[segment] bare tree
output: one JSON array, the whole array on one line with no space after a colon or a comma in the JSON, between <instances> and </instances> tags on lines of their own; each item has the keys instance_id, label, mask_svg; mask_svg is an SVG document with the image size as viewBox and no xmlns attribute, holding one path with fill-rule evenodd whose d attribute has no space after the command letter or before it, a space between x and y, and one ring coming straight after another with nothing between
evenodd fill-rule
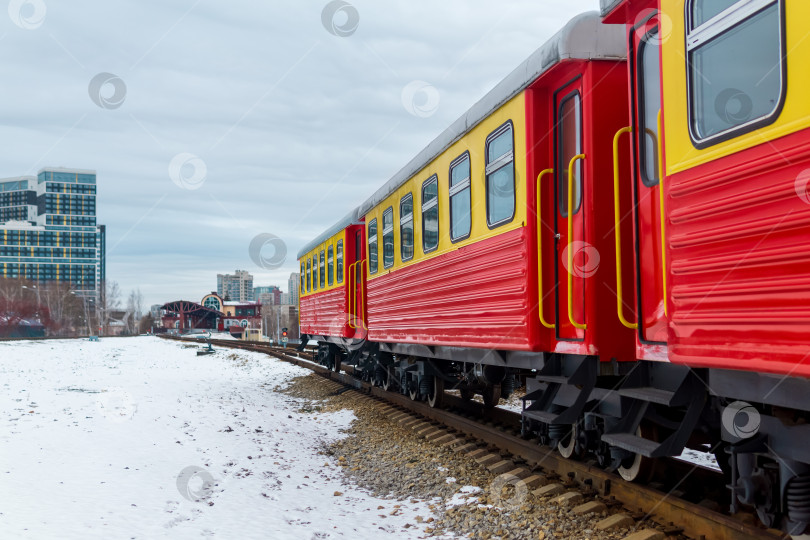
<instances>
[{"instance_id":1,"label":"bare tree","mask_svg":"<svg viewBox=\"0 0 810 540\"><path fill-rule=\"evenodd\" d=\"M107 332L111 318L111 312L119 309L121 304L121 292L117 282L113 281L104 283L104 292L99 306L97 306L98 312L96 316L98 322L98 326L102 327L104 332Z\"/></svg>"},{"instance_id":2,"label":"bare tree","mask_svg":"<svg viewBox=\"0 0 810 540\"><path fill-rule=\"evenodd\" d=\"M131 291L128 297L125 318L126 329L128 334L132 335L138 332L139 326L139 322L141 318L143 309L143 296L139 288Z\"/></svg>"}]
</instances>

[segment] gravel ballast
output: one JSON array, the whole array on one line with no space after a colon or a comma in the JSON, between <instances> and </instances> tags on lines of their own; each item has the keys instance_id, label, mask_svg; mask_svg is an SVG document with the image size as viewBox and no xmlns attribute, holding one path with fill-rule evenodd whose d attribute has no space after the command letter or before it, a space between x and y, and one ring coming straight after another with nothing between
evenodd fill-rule
<instances>
[{"instance_id":1,"label":"gravel ballast","mask_svg":"<svg viewBox=\"0 0 810 540\"><path fill-rule=\"evenodd\" d=\"M625 538L636 526L599 530L596 524L620 510L617 506L591 505L597 512L578 514L582 504L594 500L594 495L567 497L538 496L513 476L494 474L468 455L424 439L381 412L380 402L352 391L335 391L336 385L314 374L295 379L283 392L303 400L302 412L314 414L344 409L352 409L356 418L343 438L324 447L322 452L342 469L346 482L366 489L376 496L404 501L426 501L434 515L418 516L412 526L420 529L428 537L463 537L487 539L503 538L526 539L578 538L599 540Z\"/></svg>"}]
</instances>

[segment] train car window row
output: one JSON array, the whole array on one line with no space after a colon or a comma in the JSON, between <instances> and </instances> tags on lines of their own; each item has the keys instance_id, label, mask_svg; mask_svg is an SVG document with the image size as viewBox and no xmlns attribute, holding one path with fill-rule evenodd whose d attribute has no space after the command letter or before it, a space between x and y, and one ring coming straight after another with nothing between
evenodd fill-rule
<instances>
[{"instance_id":1,"label":"train car window row","mask_svg":"<svg viewBox=\"0 0 810 540\"><path fill-rule=\"evenodd\" d=\"M510 121L487 138L486 149L486 193L487 223L490 228L509 222L514 217L516 201L515 186L514 155L513 129Z\"/></svg>"},{"instance_id":2,"label":"train car window row","mask_svg":"<svg viewBox=\"0 0 810 540\"><path fill-rule=\"evenodd\" d=\"M774 121L778 115L785 96L784 65L784 47L782 18L783 0L692 0L687 3L688 29L686 42L689 97L690 134L696 147L703 148L756 129ZM746 58L742 64L738 58Z\"/></svg>"},{"instance_id":3,"label":"train car window row","mask_svg":"<svg viewBox=\"0 0 810 540\"><path fill-rule=\"evenodd\" d=\"M413 196L409 193L402 198L400 204L400 229L401 251L401 260L406 261L412 259L414 255L414 235L413 212Z\"/></svg>"},{"instance_id":4,"label":"train car window row","mask_svg":"<svg viewBox=\"0 0 810 540\"><path fill-rule=\"evenodd\" d=\"M438 194L438 175L434 175L423 183L422 190L422 229L423 253L428 253L438 248L439 241L439 217Z\"/></svg>"},{"instance_id":5,"label":"train car window row","mask_svg":"<svg viewBox=\"0 0 810 540\"><path fill-rule=\"evenodd\" d=\"M368 249L369 271L370 274L375 274L378 270L378 253L377 246L378 242L377 233L377 219L375 218L369 222L368 229Z\"/></svg>"},{"instance_id":6,"label":"train car window row","mask_svg":"<svg viewBox=\"0 0 810 540\"><path fill-rule=\"evenodd\" d=\"M470 156L469 152L465 152L450 164L450 186L449 190L450 208L450 229L451 241L455 242L469 237L471 229L471 175Z\"/></svg>"},{"instance_id":7,"label":"train car window row","mask_svg":"<svg viewBox=\"0 0 810 540\"><path fill-rule=\"evenodd\" d=\"M337 267L337 272L336 276L338 284L343 282L343 273L344 275L343 266L344 257L343 252L343 240L338 240L336 249Z\"/></svg>"},{"instance_id":8,"label":"train car window row","mask_svg":"<svg viewBox=\"0 0 810 540\"><path fill-rule=\"evenodd\" d=\"M512 122L508 121L488 135L485 145L486 162L485 185L487 225L491 229L512 221L516 210L515 162L514 149L514 132ZM472 225L472 189L470 152L466 151L451 162L449 169L449 187L448 191L450 222L450 240L454 243L470 237ZM439 248L439 188L438 175L434 174L421 185L422 250L425 255ZM415 252L413 197L411 192L400 198L399 214L400 232L400 257L403 262L413 259ZM395 257L394 215L393 205L383 211L382 221L383 269L394 267ZM369 275L378 272L378 258L377 219L368 223L368 245Z\"/></svg>"},{"instance_id":9,"label":"train car window row","mask_svg":"<svg viewBox=\"0 0 810 540\"><path fill-rule=\"evenodd\" d=\"M382 223L383 245L383 267L388 268L392 267L394 263L394 235L393 212L393 207L388 207L383 213Z\"/></svg>"},{"instance_id":10,"label":"train car window row","mask_svg":"<svg viewBox=\"0 0 810 540\"><path fill-rule=\"evenodd\" d=\"M325 254L323 250L321 250L319 256L319 288L321 289L325 288L325 283L326 279L325 272Z\"/></svg>"}]
</instances>

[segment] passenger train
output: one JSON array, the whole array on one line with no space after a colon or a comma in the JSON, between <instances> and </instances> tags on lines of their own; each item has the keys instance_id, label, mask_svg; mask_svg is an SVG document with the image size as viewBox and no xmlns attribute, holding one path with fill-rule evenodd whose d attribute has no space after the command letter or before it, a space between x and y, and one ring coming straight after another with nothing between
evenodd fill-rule
<instances>
[{"instance_id":1,"label":"passenger train","mask_svg":"<svg viewBox=\"0 0 810 540\"><path fill-rule=\"evenodd\" d=\"M801 0L601 0L601 12L578 15L365 201L300 251L300 333L319 343L318 360L335 369L351 364L372 382L439 406L447 390L457 389L465 399L479 393L490 407L526 380L523 431L573 459L588 454L629 480L644 480L655 458L680 455L687 447L713 451L729 482L731 511L752 507L765 525L796 534L810 531L810 98L810 39L806 39L810 4Z\"/></svg>"}]
</instances>

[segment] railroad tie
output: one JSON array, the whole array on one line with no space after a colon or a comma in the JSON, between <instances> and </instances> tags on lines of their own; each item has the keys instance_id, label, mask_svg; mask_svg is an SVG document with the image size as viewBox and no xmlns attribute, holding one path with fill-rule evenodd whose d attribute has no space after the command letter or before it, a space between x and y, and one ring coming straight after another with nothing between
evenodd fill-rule
<instances>
[{"instance_id":1,"label":"railroad tie","mask_svg":"<svg viewBox=\"0 0 810 540\"><path fill-rule=\"evenodd\" d=\"M627 536L622 540L662 540L666 537L663 532L653 529L642 529Z\"/></svg>"}]
</instances>

